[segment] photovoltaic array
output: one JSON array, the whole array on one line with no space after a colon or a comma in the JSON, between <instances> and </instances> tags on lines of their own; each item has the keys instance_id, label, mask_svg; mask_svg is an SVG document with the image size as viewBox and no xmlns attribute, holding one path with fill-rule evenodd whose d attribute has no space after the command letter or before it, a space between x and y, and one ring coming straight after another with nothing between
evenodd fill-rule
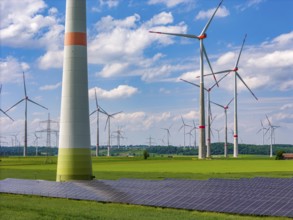
<instances>
[{"instance_id":1,"label":"photovoltaic array","mask_svg":"<svg viewBox=\"0 0 293 220\"><path fill-rule=\"evenodd\" d=\"M76 181L68 182L59 182L35 180L7 179L0 181L0 193L6 193L36 195L48 197L67 198L81 200L88 200L123 203L173 208L193 210L233 213L253 215L282 216L293 217L293 178L289 179L273 178L253 178L251 179L220 179L198 180L167 179L163 180L151 180L131 179L109 180Z\"/></svg>"}]
</instances>

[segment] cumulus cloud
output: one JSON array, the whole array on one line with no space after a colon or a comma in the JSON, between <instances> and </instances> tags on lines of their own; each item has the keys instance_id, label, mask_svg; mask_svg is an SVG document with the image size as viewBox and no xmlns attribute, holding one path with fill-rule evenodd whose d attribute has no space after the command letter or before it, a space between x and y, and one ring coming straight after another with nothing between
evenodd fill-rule
<instances>
[{"instance_id":1,"label":"cumulus cloud","mask_svg":"<svg viewBox=\"0 0 293 220\"><path fill-rule=\"evenodd\" d=\"M98 75L102 75L100 76L107 78L105 77L110 77L116 75L117 75L127 68L128 64L126 63L113 63L111 64L106 64L100 73L98 73Z\"/></svg>"},{"instance_id":2,"label":"cumulus cloud","mask_svg":"<svg viewBox=\"0 0 293 220\"><path fill-rule=\"evenodd\" d=\"M155 34L150 34L148 30L158 30L170 32L185 33L188 27L182 22L176 25L172 25L173 21L172 13L162 12L155 15L150 19L142 23L140 21L140 16L136 14L120 19L115 19L111 16L107 16L102 18L95 24L93 32L89 38L88 55L89 53L89 63L102 65L102 69L96 74L99 76L106 77L132 75L141 75L143 80L148 80L156 77L155 75L160 76L162 72L166 73L167 66L161 67L161 71L157 73L148 69L155 67L156 62L164 56L163 54L159 53L150 58L145 57L144 52L150 45L158 43L164 45L173 44L173 39L168 36L159 36ZM146 67L148 71L143 71Z\"/></svg>"},{"instance_id":3,"label":"cumulus cloud","mask_svg":"<svg viewBox=\"0 0 293 220\"><path fill-rule=\"evenodd\" d=\"M40 69L61 68L62 67L63 61L63 50L61 50L53 51L49 50L42 56L38 58L38 65Z\"/></svg>"},{"instance_id":4,"label":"cumulus cloud","mask_svg":"<svg viewBox=\"0 0 293 220\"><path fill-rule=\"evenodd\" d=\"M39 89L42 90L54 90L60 87L62 83L60 82L57 83L53 85L45 85L40 87Z\"/></svg>"},{"instance_id":5,"label":"cumulus cloud","mask_svg":"<svg viewBox=\"0 0 293 220\"><path fill-rule=\"evenodd\" d=\"M1 14L0 16L1 22L0 26L1 30L0 41L1 39L1 44L12 47L17 47L30 48L35 47L56 48L56 44L58 45L61 40L62 43L62 34L61 34L64 29L63 25L60 24L60 20L56 16L57 12L55 7L48 10L48 15L42 15L43 11L48 7L43 0L26 0L18 1L2 0L1 5Z\"/></svg>"},{"instance_id":6,"label":"cumulus cloud","mask_svg":"<svg viewBox=\"0 0 293 220\"><path fill-rule=\"evenodd\" d=\"M144 131L152 127L156 127L161 125L162 122L165 122L171 118L171 114L170 112L152 113L148 113L140 111L139 112L125 113L120 113L119 115L115 116L115 121L120 124L125 124L127 130L132 131Z\"/></svg>"},{"instance_id":7,"label":"cumulus cloud","mask_svg":"<svg viewBox=\"0 0 293 220\"><path fill-rule=\"evenodd\" d=\"M22 62L17 59L17 58L9 56L3 59L0 59L0 63L1 81L3 83L12 83L19 82L21 79L22 81L22 72L30 69L30 65L25 62Z\"/></svg>"},{"instance_id":8,"label":"cumulus cloud","mask_svg":"<svg viewBox=\"0 0 293 220\"><path fill-rule=\"evenodd\" d=\"M126 85L119 85L118 87L108 91L109 90L105 90L98 87L93 88L89 90L89 96L90 98L94 98L95 96L95 91L96 89L97 93L98 98L105 99L112 99L123 98L127 98L132 96L138 92L138 89L134 87Z\"/></svg>"},{"instance_id":9,"label":"cumulus cloud","mask_svg":"<svg viewBox=\"0 0 293 220\"><path fill-rule=\"evenodd\" d=\"M209 19L212 15L216 9L217 8L214 8L210 9L206 11L201 10L196 16L197 21L198 20L203 19ZM220 7L215 15L215 17L225 17L229 15L230 13L228 9L224 6L223 6L221 7Z\"/></svg>"}]
</instances>

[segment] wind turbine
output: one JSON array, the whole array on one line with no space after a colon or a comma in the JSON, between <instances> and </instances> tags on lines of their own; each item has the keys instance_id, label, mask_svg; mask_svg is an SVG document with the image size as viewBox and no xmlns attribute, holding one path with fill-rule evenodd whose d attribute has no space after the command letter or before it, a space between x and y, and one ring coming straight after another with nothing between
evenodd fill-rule
<instances>
[{"instance_id":1,"label":"wind turbine","mask_svg":"<svg viewBox=\"0 0 293 220\"><path fill-rule=\"evenodd\" d=\"M272 125L270 120L269 119L267 115L266 116L269 126L269 129L266 131L270 130L270 157L274 156L273 155L273 148L272 150L273 146L273 139L272 141L275 129L279 128L281 126Z\"/></svg>"},{"instance_id":2,"label":"wind turbine","mask_svg":"<svg viewBox=\"0 0 293 220\"><path fill-rule=\"evenodd\" d=\"M117 138L117 146L119 150L120 147L120 143L121 137L123 139L124 138L122 134L123 132L121 127L119 126L118 126L116 131L112 132L117 134L117 136L113 136Z\"/></svg>"},{"instance_id":3,"label":"wind turbine","mask_svg":"<svg viewBox=\"0 0 293 220\"><path fill-rule=\"evenodd\" d=\"M194 146L196 149L196 129L198 129L196 125L194 119L193 122L193 128L190 130L193 131L194 129Z\"/></svg>"},{"instance_id":4,"label":"wind turbine","mask_svg":"<svg viewBox=\"0 0 293 220\"><path fill-rule=\"evenodd\" d=\"M34 132L35 140L34 139L34 144L36 148L36 156L38 156L38 139L40 139L40 137L38 137L36 133L38 132Z\"/></svg>"},{"instance_id":5,"label":"wind turbine","mask_svg":"<svg viewBox=\"0 0 293 220\"><path fill-rule=\"evenodd\" d=\"M224 109L225 117L225 136L224 151L224 157L227 157L228 156L227 147L227 141L228 143L227 138L228 138L227 131L227 110L229 107L229 106L234 99L233 97L228 103L226 106L221 105L217 103L211 101L211 103L212 103Z\"/></svg>"},{"instance_id":6,"label":"wind turbine","mask_svg":"<svg viewBox=\"0 0 293 220\"><path fill-rule=\"evenodd\" d=\"M168 128L162 128L160 129L166 130L167 134L167 146L169 147L170 146L169 142L170 134L170 130L173 125L173 124Z\"/></svg>"},{"instance_id":7,"label":"wind turbine","mask_svg":"<svg viewBox=\"0 0 293 220\"><path fill-rule=\"evenodd\" d=\"M0 111L10 119L13 121L14 121L5 111L0 108ZM2 89L2 85L1 83L0 90L0 94L1 96Z\"/></svg>"},{"instance_id":8,"label":"wind turbine","mask_svg":"<svg viewBox=\"0 0 293 220\"><path fill-rule=\"evenodd\" d=\"M30 102L34 104L47 110L49 109L43 106L44 105L39 104L32 100L28 97L26 89L25 76L24 71L23 73L23 77L24 91L25 97L19 101L11 107L5 112L7 112L19 104L23 101L25 101L25 125L24 132L25 130L24 139L24 147L23 156L25 157L27 154L27 106L28 102Z\"/></svg>"},{"instance_id":9,"label":"wind turbine","mask_svg":"<svg viewBox=\"0 0 293 220\"><path fill-rule=\"evenodd\" d=\"M105 130L108 123L108 142L107 151L107 155L109 158L110 154L110 143L111 133L110 128L111 118L114 118L114 116L122 112L122 111L114 113L113 114L109 114L105 112L107 116L106 124L105 125Z\"/></svg>"},{"instance_id":10,"label":"wind turbine","mask_svg":"<svg viewBox=\"0 0 293 220\"><path fill-rule=\"evenodd\" d=\"M187 134L189 135L189 148L191 148L191 137L193 136L192 131L191 129Z\"/></svg>"},{"instance_id":11,"label":"wind turbine","mask_svg":"<svg viewBox=\"0 0 293 220\"><path fill-rule=\"evenodd\" d=\"M218 134L218 143L220 143L220 131L223 129L221 128L219 129L213 128Z\"/></svg>"},{"instance_id":12,"label":"wind turbine","mask_svg":"<svg viewBox=\"0 0 293 220\"><path fill-rule=\"evenodd\" d=\"M183 37L195 39L199 40L200 46L200 73L201 71L200 80L200 104L199 102L200 110L200 121L199 119L200 127L199 125L200 133L199 153L198 155L199 159L201 159L205 158L205 108L204 87L204 68L203 57L204 55L213 74L213 71L208 57L204 46L203 41L207 36L206 32L212 20L223 1L224 0L221 0L221 1L215 10L213 14L201 32L199 36L194 35L190 34L170 33L162 32L150 31L150 33L153 33L170 35ZM214 77L215 81L217 82L215 75Z\"/></svg>"},{"instance_id":13,"label":"wind turbine","mask_svg":"<svg viewBox=\"0 0 293 220\"><path fill-rule=\"evenodd\" d=\"M261 130L262 132L262 140L264 146L264 144L265 130L266 130L267 132L268 128L265 128L262 122L262 120L260 120L261 126L262 128L259 129L256 134L258 134Z\"/></svg>"},{"instance_id":14,"label":"wind turbine","mask_svg":"<svg viewBox=\"0 0 293 220\"><path fill-rule=\"evenodd\" d=\"M208 118L207 116L208 122L208 126L207 143L207 148L206 157L210 157L211 155L211 136L211 120L212 116L210 102L210 93L215 86L226 77L229 73L227 73L217 82L209 88L204 87L204 90L207 92L208 96L207 102L208 104ZM195 86L200 88L200 85L194 83L183 79L180 79L180 80ZM200 160L200 155L198 155L199 157Z\"/></svg>"},{"instance_id":15,"label":"wind turbine","mask_svg":"<svg viewBox=\"0 0 293 220\"><path fill-rule=\"evenodd\" d=\"M99 155L99 112L103 113L103 114L107 115L106 111L103 108L99 106L97 98L96 89L95 90L95 97L96 109L88 116L90 116L95 113L97 114L97 124L96 139L97 137L96 144L96 157L100 156Z\"/></svg>"},{"instance_id":16,"label":"wind turbine","mask_svg":"<svg viewBox=\"0 0 293 220\"><path fill-rule=\"evenodd\" d=\"M191 126L186 124L183 119L181 115L182 125L179 129L179 132L183 127L184 135L184 149L186 145L185 142L185 138L186 132L185 131L185 127L191 127Z\"/></svg>"},{"instance_id":17,"label":"wind turbine","mask_svg":"<svg viewBox=\"0 0 293 220\"><path fill-rule=\"evenodd\" d=\"M233 69L226 70L217 72L212 74L217 74L234 72L235 73L234 76L234 133L233 138L234 136L234 142L233 157L237 158L238 156L238 117L237 112L238 114L237 103L238 105L237 96L238 96L237 91L237 78L241 79L240 80L250 92L257 101L258 99L245 82L242 78L238 72L238 66L243 48L247 35L245 35L236 63ZM207 74L210 75L212 75L211 74Z\"/></svg>"}]
</instances>

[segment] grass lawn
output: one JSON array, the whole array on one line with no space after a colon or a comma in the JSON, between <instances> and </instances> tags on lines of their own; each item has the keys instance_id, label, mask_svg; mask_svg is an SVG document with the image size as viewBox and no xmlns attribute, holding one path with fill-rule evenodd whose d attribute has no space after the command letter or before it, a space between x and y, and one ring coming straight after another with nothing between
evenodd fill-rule
<instances>
[{"instance_id":1,"label":"grass lawn","mask_svg":"<svg viewBox=\"0 0 293 220\"><path fill-rule=\"evenodd\" d=\"M93 172L97 179L139 178L148 179L180 178L193 179L224 178L246 178L259 176L266 177L293 177L293 160L277 160L260 157L250 157L244 156L243 158L235 159L226 159L198 160L193 157L176 157L172 158L152 157L147 160L136 157L131 158L123 157L114 157L110 158L102 157L99 158L93 157ZM2 158L0 164L0 179L11 178L43 179L48 180L55 180L56 176L56 164L57 158L53 157L46 163L46 157L29 157L25 158L19 157L9 157L7 158Z\"/></svg>"},{"instance_id":2,"label":"grass lawn","mask_svg":"<svg viewBox=\"0 0 293 220\"><path fill-rule=\"evenodd\" d=\"M170 158L152 157L147 160L135 157L133 158L115 157L109 158L103 157L97 158L93 158L93 172L97 179L141 178L148 179L178 178L197 179L220 178L243 178L259 176L270 177L293 177L293 161L276 160L262 157L245 157L237 159L230 158L226 159L198 160L193 157L178 157ZM131 205L93 202L89 201L77 201L64 199L46 198L34 196L15 195L1 194L0 205L0 219L115 219L124 220L164 219L172 220L177 219L183 220L194 219L285 219L287 218L277 218L233 215L227 214L170 209ZM11 178L21 178L34 179L55 180L56 176L56 164L57 158L53 157L48 160L44 157L2 157L0 164L0 179Z\"/></svg>"}]
</instances>

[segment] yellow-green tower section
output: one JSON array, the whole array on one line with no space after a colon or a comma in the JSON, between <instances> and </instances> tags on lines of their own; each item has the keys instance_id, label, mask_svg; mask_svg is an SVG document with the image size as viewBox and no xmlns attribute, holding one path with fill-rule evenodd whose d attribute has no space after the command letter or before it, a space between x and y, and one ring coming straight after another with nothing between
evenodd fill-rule
<instances>
[{"instance_id":1,"label":"yellow-green tower section","mask_svg":"<svg viewBox=\"0 0 293 220\"><path fill-rule=\"evenodd\" d=\"M65 26L64 49L63 74L62 85L61 110L60 123L60 133L57 168L57 181L84 180L90 180L93 178L92 173L92 168L90 144L89 104L88 97L88 82L87 59L87 45L86 22L86 0L66 0L66 17Z\"/></svg>"}]
</instances>

